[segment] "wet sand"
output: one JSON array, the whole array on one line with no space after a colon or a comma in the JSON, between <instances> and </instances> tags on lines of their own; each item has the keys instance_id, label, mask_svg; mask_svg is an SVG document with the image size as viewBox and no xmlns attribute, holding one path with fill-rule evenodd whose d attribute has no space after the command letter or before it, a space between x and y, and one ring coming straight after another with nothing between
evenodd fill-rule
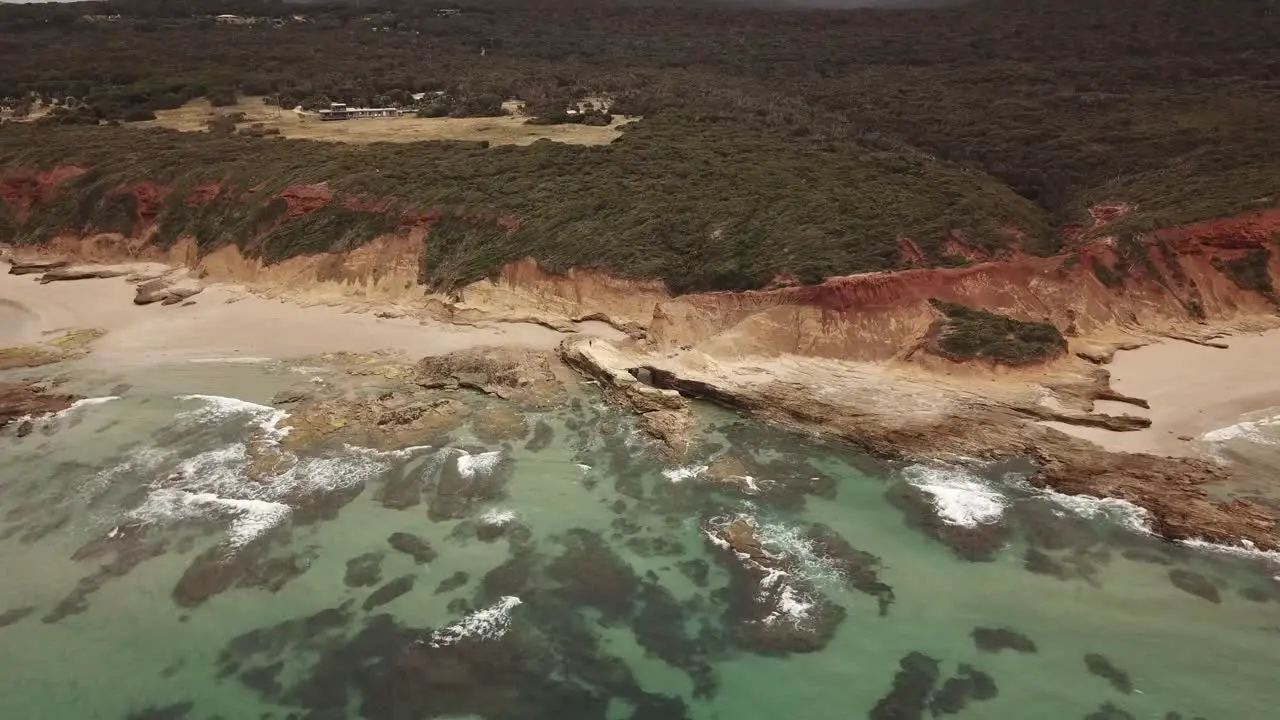
<instances>
[{"instance_id":1,"label":"wet sand","mask_svg":"<svg viewBox=\"0 0 1280 720\"><path fill-rule=\"evenodd\" d=\"M1138 415L1153 420L1149 428L1128 433L1050 423L1054 427L1112 450L1178 456L1199 455L1204 448L1203 435L1242 422L1280 414L1280 371L1276 370L1280 353L1280 329L1260 333L1236 335L1222 340L1230 347L1223 349L1171 340L1117 353L1109 368L1112 374L1112 387L1120 393L1145 399L1152 405L1150 411L1126 404L1098 402L1097 412Z\"/></svg>"},{"instance_id":2,"label":"wet sand","mask_svg":"<svg viewBox=\"0 0 1280 720\"><path fill-rule=\"evenodd\" d=\"M211 286L192 298L194 305L133 305L135 286L119 278L63 281L40 285L36 275L0 275L0 347L33 342L43 334L73 328L97 328L107 332L96 344L88 362L114 367L144 365L186 359L257 357L288 359L328 352L400 351L413 356L440 354L486 345L509 345L551 350L566 336L562 333L531 323L503 323L485 327L467 327L410 318L384 318L342 307L320 306L304 307L287 300L262 298L228 286ZM582 323L578 328L585 333L613 337L619 333L602 323Z\"/></svg>"}]
</instances>

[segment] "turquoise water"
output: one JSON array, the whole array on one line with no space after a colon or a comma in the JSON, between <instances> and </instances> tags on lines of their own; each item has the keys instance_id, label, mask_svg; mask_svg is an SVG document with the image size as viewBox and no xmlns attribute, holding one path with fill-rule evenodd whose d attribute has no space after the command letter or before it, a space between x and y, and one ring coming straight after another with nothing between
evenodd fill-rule
<instances>
[{"instance_id":1,"label":"turquoise water","mask_svg":"<svg viewBox=\"0 0 1280 720\"><path fill-rule=\"evenodd\" d=\"M245 453L278 440L280 415L264 403L300 378L287 367L202 364L81 380L82 393L119 399L74 408L24 438L0 436L0 657L2 718L715 718L1175 718L1273 718L1280 695L1271 671L1280 659L1280 569L1258 560L1171 546L1135 531L1142 519L1122 506L1064 501L1021 485L1016 466L970 470L894 467L707 408L699 453L678 469L652 452L629 419L588 394L553 412L530 414L528 436L488 445L466 424L451 431L450 442L387 452L330 444L302 449L292 470L253 473ZM780 575L758 571L710 539L734 520L751 529ZM718 481L727 456L752 480Z\"/></svg>"}]
</instances>

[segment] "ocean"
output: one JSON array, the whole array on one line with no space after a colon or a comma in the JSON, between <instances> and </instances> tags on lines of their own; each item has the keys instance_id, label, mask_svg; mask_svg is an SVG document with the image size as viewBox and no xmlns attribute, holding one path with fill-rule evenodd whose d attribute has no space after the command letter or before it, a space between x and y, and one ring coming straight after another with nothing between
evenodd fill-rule
<instances>
[{"instance_id":1,"label":"ocean","mask_svg":"<svg viewBox=\"0 0 1280 720\"><path fill-rule=\"evenodd\" d=\"M26 438L4 430L0 468L0 719L486 718L496 720L797 718L805 720L979 718L1251 720L1275 716L1280 692L1273 675L1280 658L1280 568L1266 557L1170 544L1147 534L1142 511L1121 502L1064 497L1030 488L1022 466L893 465L709 408L699 409L699 453L677 467L652 450L629 415L610 408L586 385L562 409L526 415L528 434L499 442L466 423L399 448L316 443L273 465L256 460L287 438L287 412L268 405L275 392L298 384L300 368L276 362L214 361L80 376L68 387L93 399L42 421ZM1219 439L1224 462L1266 463L1271 446L1241 434Z\"/></svg>"}]
</instances>

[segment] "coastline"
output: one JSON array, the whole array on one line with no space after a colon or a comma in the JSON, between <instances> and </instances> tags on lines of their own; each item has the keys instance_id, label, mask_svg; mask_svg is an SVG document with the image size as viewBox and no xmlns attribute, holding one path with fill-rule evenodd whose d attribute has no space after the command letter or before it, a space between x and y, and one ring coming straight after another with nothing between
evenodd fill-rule
<instances>
[{"instance_id":1,"label":"coastline","mask_svg":"<svg viewBox=\"0 0 1280 720\"><path fill-rule=\"evenodd\" d=\"M133 366L194 359L266 357L285 360L332 352L398 351L417 358L479 347L497 345L550 351L556 347L566 334L528 321L464 326L408 316L380 317L366 309L340 305L303 306L286 298L267 299L234 285L209 285L183 305L134 305L136 286L118 278L86 279L39 284L37 276L0 274L0 302L6 314L0 316L0 347L29 343L53 332L78 328L105 330L86 362L112 367ZM584 334L605 337L622 335L603 323L587 321L576 326Z\"/></svg>"},{"instance_id":2,"label":"coastline","mask_svg":"<svg viewBox=\"0 0 1280 720\"><path fill-rule=\"evenodd\" d=\"M332 353L397 352L404 360L435 356L479 355L484 363L508 350L548 357L557 350L562 361L600 384L607 398L638 413L642 430L659 441L669 460L678 461L690 450L689 435L694 422L689 397L710 400L785 428L837 438L879 458L917 462L958 462L1030 459L1041 469L1030 483L1066 494L1119 499L1146 509L1152 517L1152 532L1171 540L1197 540L1278 550L1275 512L1250 501L1215 501L1206 490L1232 477L1229 467L1187 454L1175 458L1147 453L1175 422L1203 422L1205 431L1229 425L1262 396L1232 379L1262 375L1263 352L1244 342L1245 366L1218 363L1216 380L1193 384L1185 379L1207 371L1224 351L1190 343L1165 344L1152 361L1151 352L1117 357L1119 382L1139 378L1139 385L1108 389L1107 371L1075 356L1063 356L1045 367L1004 373L977 366L958 372L921 362L833 359L786 352L774 355L713 352L715 343L674 349L659 342L613 342L627 336L604 323L566 321L548 326L500 314L480 325L458 325L416 317L413 305L374 305L353 300L306 306L304 296L265 298L237 285L212 284L172 305L135 305L136 285L116 276L41 283L28 277L0 274L0 294L10 317L21 315L13 335L30 334L33 321L45 335L79 328L96 330L93 352L76 355L80 368L142 368L168 362L290 360ZM1107 442L1134 434L1133 449L1112 449L1081 438L1080 425L1131 429L1128 433L1101 431ZM1147 399L1162 420L1147 432L1131 430L1147 422L1131 404L1113 408L1099 397ZM466 367L478 359L470 356L439 379L440 386L478 385ZM1187 397L1217 400L1212 413L1187 412ZM1182 362L1187 348L1206 354L1198 364ZM1258 336L1267 348L1280 340L1275 332ZM0 327L0 346L10 343L9 330ZM1064 432L1047 423L1077 421ZM1219 391L1224 382L1237 391Z\"/></svg>"},{"instance_id":3,"label":"coastline","mask_svg":"<svg viewBox=\"0 0 1280 720\"><path fill-rule=\"evenodd\" d=\"M1151 427L1123 432L1054 422L1044 424L1114 452L1145 453L1175 457L1193 457L1207 454L1205 435L1250 420L1257 420L1280 413L1280 374L1275 371L1276 358L1280 357L1280 329L1253 333L1242 333L1221 339L1225 348L1174 340L1159 341L1136 349L1118 351L1108 367L1111 373L1111 387L1121 394L1149 401L1150 410L1122 404L1123 410L1112 410L1118 404L1099 400L1094 410L1122 412L1150 419Z\"/></svg>"}]
</instances>

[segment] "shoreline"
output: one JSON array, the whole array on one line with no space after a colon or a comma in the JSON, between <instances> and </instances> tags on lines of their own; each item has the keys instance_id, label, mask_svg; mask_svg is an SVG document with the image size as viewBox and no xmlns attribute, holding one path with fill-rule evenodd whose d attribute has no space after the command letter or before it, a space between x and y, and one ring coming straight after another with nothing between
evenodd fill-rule
<instances>
[{"instance_id":1,"label":"shoreline","mask_svg":"<svg viewBox=\"0 0 1280 720\"><path fill-rule=\"evenodd\" d=\"M291 296L269 299L234 285L210 285L185 301L169 305L134 305L135 285L116 277L66 280L42 284L30 277L0 275L0 302L29 321L0 329L0 347L13 335L30 332L30 314L44 333L89 327L102 332L85 358L77 354L79 368L136 368L177 361L293 360L331 353L392 351L415 360L482 348L481 356L506 348L558 354L561 361L602 385L606 398L636 411L644 429L676 460L689 450L690 398L711 400L785 428L825 435L852 443L872 456L915 461L1034 459L1041 471L1030 483L1066 494L1118 498L1150 511L1155 533L1172 540L1201 540L1227 545L1247 541L1265 550L1280 550L1274 512L1254 502L1216 502L1205 489L1231 477L1229 468L1187 452L1172 457L1174 425L1204 432L1234 424L1242 412L1280 404L1280 378L1270 378L1267 361L1280 346L1280 331L1238 336L1235 352L1188 343L1160 343L1116 356L1110 371L1116 384L1106 396L1140 398L1151 403L1150 418L1134 417L1132 407L1099 402L1109 372L1073 356L1031 374L943 373L924 365L834 359L785 353L776 356L715 354L691 347L676 351L611 342L627 336L604 323L573 323L569 334L530 321L461 326L415 316L403 305L374 306L353 301L307 307ZM1104 444L1127 440L1129 447L1100 445L1074 424L1060 430L1045 421L1076 418L1083 423L1128 428L1150 419L1153 427L1126 432L1096 431Z\"/></svg>"},{"instance_id":2,"label":"shoreline","mask_svg":"<svg viewBox=\"0 0 1280 720\"><path fill-rule=\"evenodd\" d=\"M287 298L267 299L238 286L211 284L181 305L134 305L136 286L120 278L100 278L38 283L38 275L0 275L0 348L36 342L54 332L76 328L104 330L85 362L112 367L139 366L176 361L263 357L285 360L335 352L398 351L416 358L493 345L552 351L567 334L530 322L491 323L487 325L463 326L410 316L378 317L371 308L335 305L303 306ZM589 321L577 325L580 333L602 338L623 335L604 323Z\"/></svg>"},{"instance_id":3,"label":"shoreline","mask_svg":"<svg viewBox=\"0 0 1280 720\"><path fill-rule=\"evenodd\" d=\"M1112 390L1150 402L1150 409L1099 401L1094 411L1125 413L1151 420L1149 428L1121 432L1054 422L1043 423L1058 430L1115 452L1146 453L1175 457L1210 456L1212 443L1205 435L1237 424L1280 415L1280 374L1275 369L1276 358L1280 358L1280 330L1236 334L1222 339L1228 347L1220 348L1170 339L1129 350L1118 351L1109 366Z\"/></svg>"}]
</instances>

